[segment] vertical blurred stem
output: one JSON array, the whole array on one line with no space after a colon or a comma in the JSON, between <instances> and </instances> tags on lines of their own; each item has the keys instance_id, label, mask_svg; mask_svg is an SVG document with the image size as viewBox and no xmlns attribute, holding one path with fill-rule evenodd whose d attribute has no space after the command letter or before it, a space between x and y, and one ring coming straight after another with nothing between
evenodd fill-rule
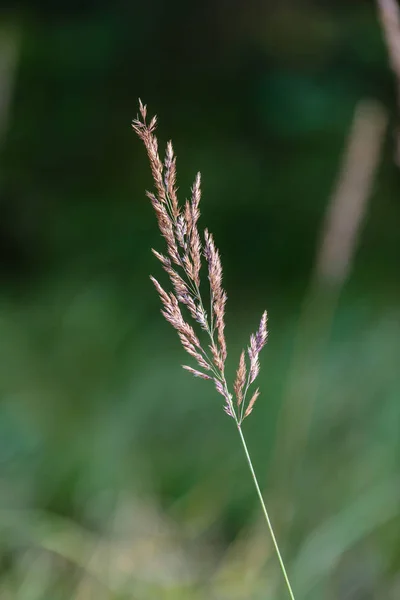
<instances>
[{"instance_id":1,"label":"vertical blurred stem","mask_svg":"<svg viewBox=\"0 0 400 600\"><path fill-rule=\"evenodd\" d=\"M377 0L378 15L380 19L383 33L388 51L390 64L396 80L396 86L398 110L400 114L400 8L397 0ZM395 160L398 166L400 166L400 134L399 127L397 127Z\"/></svg>"},{"instance_id":2,"label":"vertical blurred stem","mask_svg":"<svg viewBox=\"0 0 400 600\"><path fill-rule=\"evenodd\" d=\"M0 27L0 151L4 143L4 139L6 135L13 92L17 64L20 46L20 29L15 25L7 24Z\"/></svg>"},{"instance_id":3,"label":"vertical blurred stem","mask_svg":"<svg viewBox=\"0 0 400 600\"><path fill-rule=\"evenodd\" d=\"M272 525L264 500L262 495L252 462L247 446L240 424L238 424L238 429L239 433L246 457L247 461L253 480L260 502L270 533L275 549L286 584L291 600L295 600L295 599L282 556L278 544Z\"/></svg>"}]
</instances>

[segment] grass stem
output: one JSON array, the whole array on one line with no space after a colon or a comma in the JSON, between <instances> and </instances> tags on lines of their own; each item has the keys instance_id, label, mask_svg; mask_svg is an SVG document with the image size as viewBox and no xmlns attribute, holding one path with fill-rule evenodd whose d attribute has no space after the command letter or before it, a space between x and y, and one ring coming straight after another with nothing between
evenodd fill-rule
<instances>
[{"instance_id":1,"label":"grass stem","mask_svg":"<svg viewBox=\"0 0 400 600\"><path fill-rule=\"evenodd\" d=\"M295 600L295 598L288 576L282 556L277 542L269 515L261 492L257 478L242 430L240 425L238 423L238 429L239 433L246 457L247 461L261 505L270 533L275 549L286 584L291 600Z\"/></svg>"}]
</instances>

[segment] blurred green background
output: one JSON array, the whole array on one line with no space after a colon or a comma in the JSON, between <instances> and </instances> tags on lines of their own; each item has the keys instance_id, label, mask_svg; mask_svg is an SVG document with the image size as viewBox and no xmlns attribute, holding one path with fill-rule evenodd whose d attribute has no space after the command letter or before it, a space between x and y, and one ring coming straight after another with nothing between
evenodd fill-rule
<instances>
[{"instance_id":1,"label":"blurred green background","mask_svg":"<svg viewBox=\"0 0 400 600\"><path fill-rule=\"evenodd\" d=\"M159 137L162 144L172 137L177 154L180 195L184 201L197 170L203 175L202 226L211 228L222 254L228 296L227 327L230 374L265 308L269 311L270 339L262 357L261 396L245 431L298 600L394 600L400 598L400 401L399 172L393 158L396 117L395 87L373 1L362 0L211 0L191 1L22 0L2 4L0 15L0 389L0 600L131 600L276 600L288 598L233 423L223 414L221 400L211 385L191 377L179 367L187 361L176 336L159 314L159 302L147 275L152 273L166 283L149 248L164 249L145 191L153 185L144 149L129 127L140 96L159 117ZM310 286L326 211L337 179L356 106L363 99L373 99L386 109L390 122L350 275L339 289Z\"/></svg>"}]
</instances>

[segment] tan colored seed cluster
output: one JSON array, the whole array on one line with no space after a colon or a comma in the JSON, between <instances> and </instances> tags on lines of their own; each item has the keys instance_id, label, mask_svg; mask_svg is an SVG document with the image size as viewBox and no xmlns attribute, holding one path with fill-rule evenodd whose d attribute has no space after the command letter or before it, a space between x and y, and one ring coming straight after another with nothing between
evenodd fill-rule
<instances>
[{"instance_id":1,"label":"tan colored seed cluster","mask_svg":"<svg viewBox=\"0 0 400 600\"><path fill-rule=\"evenodd\" d=\"M227 349L224 331L225 327L225 307L227 296L222 284L222 267L220 254L210 233L205 229L203 244L198 229L198 223L200 215L201 183L200 172L196 177L191 190L191 197L182 208L178 201L176 183L176 158L171 141L167 144L164 162L160 159L155 131L157 121L155 116L147 124L147 107L139 101L140 114L133 122L132 127L144 144L148 155L156 193L146 192L155 211L160 231L166 241L168 257L153 249L154 256L160 261L172 284L173 292L167 293L155 278L151 277L163 305L162 313L166 319L176 330L184 348L197 362L203 372L186 365L182 367L197 377L214 381L216 389L225 399L224 411L234 419L239 427L244 419L251 413L259 394L258 388L253 394L250 401L246 401L247 394L259 372L259 354L267 340L267 312L263 314L258 331L251 336L247 354L248 368L244 350L241 355L234 385L235 403L225 378L225 365L227 357ZM210 315L205 311L203 299L200 291L202 258L205 258L208 274ZM184 318L180 307L185 308L203 334L208 337L207 348L200 340L194 329Z\"/></svg>"}]
</instances>

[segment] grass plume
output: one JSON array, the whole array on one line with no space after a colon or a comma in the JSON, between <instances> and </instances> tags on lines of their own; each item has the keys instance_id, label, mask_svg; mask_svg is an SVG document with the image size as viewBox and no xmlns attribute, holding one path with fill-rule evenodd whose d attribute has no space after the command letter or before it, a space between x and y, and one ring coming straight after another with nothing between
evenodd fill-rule
<instances>
[{"instance_id":1,"label":"grass plume","mask_svg":"<svg viewBox=\"0 0 400 600\"><path fill-rule=\"evenodd\" d=\"M290 596L294 600L294 596L255 473L242 430L242 423L251 413L259 396L259 388L249 394L260 371L259 355L267 341L267 311L263 313L258 329L250 338L247 354L242 350L232 394L225 377L225 365L227 357L227 349L224 331L225 327L225 308L227 296L222 283L223 275L221 258L211 233L206 229L201 237L198 228L198 221L200 216L201 182L200 172L196 176L191 192L191 197L182 208L178 201L176 185L176 159L172 144L168 141L164 162L160 159L155 131L157 120L155 116L147 123L147 108L139 100L139 114L132 124L134 130L144 144L149 158L156 193L146 192L155 211L160 231L166 242L168 257L153 249L154 254L168 274L174 291L166 292L155 278L151 277L163 305L162 314L177 332L184 349L197 363L201 371L185 364L183 368L197 377L214 381L216 390L224 399L224 410L236 423L249 467L272 538ZM206 312L202 294L200 273L203 259L208 272L208 305L211 313ZM186 321L181 309L191 317L200 334Z\"/></svg>"}]
</instances>

